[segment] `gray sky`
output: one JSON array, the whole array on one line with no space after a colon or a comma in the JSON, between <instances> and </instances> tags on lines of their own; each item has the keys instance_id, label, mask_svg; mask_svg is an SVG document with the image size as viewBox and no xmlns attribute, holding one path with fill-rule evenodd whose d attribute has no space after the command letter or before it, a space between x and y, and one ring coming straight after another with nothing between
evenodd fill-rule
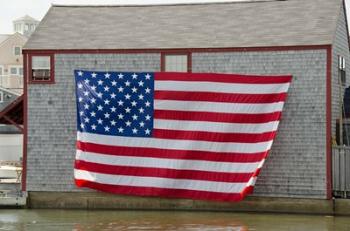
<instances>
[{"instance_id":1,"label":"gray sky","mask_svg":"<svg viewBox=\"0 0 350 231\"><path fill-rule=\"evenodd\" d=\"M12 21L27 14L39 20L43 17L52 3L59 4L111 4L142 4L177 3L200 2L216 2L235 1L233 0L0 0L0 7L1 11L0 16L0 34L13 33ZM349 6L350 0L346 0L347 5ZM347 12L350 12L350 7L347 6Z\"/></svg>"}]
</instances>

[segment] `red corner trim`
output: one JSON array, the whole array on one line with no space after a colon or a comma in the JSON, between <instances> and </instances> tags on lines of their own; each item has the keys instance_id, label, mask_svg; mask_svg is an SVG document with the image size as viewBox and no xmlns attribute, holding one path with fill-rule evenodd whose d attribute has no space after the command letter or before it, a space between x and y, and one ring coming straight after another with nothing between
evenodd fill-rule
<instances>
[{"instance_id":1,"label":"red corner trim","mask_svg":"<svg viewBox=\"0 0 350 231\"><path fill-rule=\"evenodd\" d=\"M332 87L331 83L332 77L332 48L330 45L327 49L327 57L326 90L326 181L327 199L331 199L332 197L332 145L331 147L332 141L331 135L332 131L332 99L332 90L331 92Z\"/></svg>"},{"instance_id":2,"label":"red corner trim","mask_svg":"<svg viewBox=\"0 0 350 231\"><path fill-rule=\"evenodd\" d=\"M23 147L22 168L22 181L21 179L22 185L22 191L26 191L26 186L27 166L27 146L28 126L27 120L28 116L28 106L27 108L28 102L28 95L27 91L28 87L28 71L29 73L28 66L28 54L24 54L23 57L23 62L24 70L23 74L24 89L23 94L24 98L23 105L23 126L24 130L23 135Z\"/></svg>"}]
</instances>

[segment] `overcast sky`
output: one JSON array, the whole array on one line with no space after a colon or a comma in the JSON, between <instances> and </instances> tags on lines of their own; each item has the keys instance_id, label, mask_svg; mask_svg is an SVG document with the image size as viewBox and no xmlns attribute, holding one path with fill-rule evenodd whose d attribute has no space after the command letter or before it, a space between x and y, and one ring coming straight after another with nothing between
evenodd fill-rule
<instances>
[{"instance_id":1,"label":"overcast sky","mask_svg":"<svg viewBox=\"0 0 350 231\"><path fill-rule=\"evenodd\" d=\"M178 3L201 2L216 2L235 1L233 0L0 0L0 7L1 11L0 16L0 34L13 33L12 21L27 14L37 19L37 20L41 20L49 8L52 3L57 4L116 4L148 4L171 3ZM347 12L350 12L350 7L347 7ZM350 3L350 0L346 0L346 3Z\"/></svg>"}]
</instances>

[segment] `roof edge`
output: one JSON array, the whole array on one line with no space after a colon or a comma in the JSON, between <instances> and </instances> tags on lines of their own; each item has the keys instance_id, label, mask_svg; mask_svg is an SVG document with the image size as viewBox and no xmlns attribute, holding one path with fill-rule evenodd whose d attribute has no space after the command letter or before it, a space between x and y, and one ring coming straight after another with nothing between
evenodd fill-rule
<instances>
[{"instance_id":1,"label":"roof edge","mask_svg":"<svg viewBox=\"0 0 350 231\"><path fill-rule=\"evenodd\" d=\"M89 4L60 4L52 3L51 6L54 7L149 7L170 6L184 6L199 5L203 5L234 4L240 4L259 3L274 2L278 2L289 1L287 0L242 0L234 1L229 1L209 2L202 1L204 2L176 3L170 3L166 4L166 3L161 4L157 3L153 4L104 4L106 5L93 4L87 5Z\"/></svg>"}]
</instances>

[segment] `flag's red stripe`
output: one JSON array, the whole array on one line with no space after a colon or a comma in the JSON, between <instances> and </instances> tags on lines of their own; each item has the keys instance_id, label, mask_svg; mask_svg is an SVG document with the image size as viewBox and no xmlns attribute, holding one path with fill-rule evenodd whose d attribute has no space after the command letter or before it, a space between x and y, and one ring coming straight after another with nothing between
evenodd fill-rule
<instances>
[{"instance_id":1,"label":"flag's red stripe","mask_svg":"<svg viewBox=\"0 0 350 231\"><path fill-rule=\"evenodd\" d=\"M252 186L248 186L242 193L225 193L211 192L191 190L176 189L172 189L149 187L143 187L127 186L115 185L103 184L89 181L85 180L75 179L75 182L78 187L86 187L106 192L118 194L144 196L162 197L175 198L184 198L198 200L203 200L226 201L239 201L243 199L246 195L252 191Z\"/></svg>"},{"instance_id":2,"label":"flag's red stripe","mask_svg":"<svg viewBox=\"0 0 350 231\"><path fill-rule=\"evenodd\" d=\"M168 100L191 101L199 101L218 102L241 103L247 103L254 104L259 103L259 104L263 103L267 103L284 102L286 98L287 93L265 94L238 94L222 93L200 92L195 92L169 91L154 91L154 99L163 100Z\"/></svg>"},{"instance_id":3,"label":"flag's red stripe","mask_svg":"<svg viewBox=\"0 0 350 231\"><path fill-rule=\"evenodd\" d=\"M222 122L233 123L265 123L280 120L281 112L266 113L260 114L241 114L227 113L205 112L180 111L164 110L154 110L154 118L157 119L183 120L196 121Z\"/></svg>"},{"instance_id":4,"label":"flag's red stripe","mask_svg":"<svg viewBox=\"0 0 350 231\"><path fill-rule=\"evenodd\" d=\"M192 74L194 73L188 73L185 75L177 73L165 72L160 73L155 73L155 80L158 81L162 80L163 81L198 81L213 82L232 83L255 84L274 84L287 83L291 82L292 76L264 76L242 75L225 74L205 73L198 74L198 73Z\"/></svg>"},{"instance_id":5,"label":"flag's red stripe","mask_svg":"<svg viewBox=\"0 0 350 231\"><path fill-rule=\"evenodd\" d=\"M154 138L168 139L183 140L195 140L215 142L226 142L249 143L253 143L271 141L275 137L276 131L257 134L241 133L225 133L213 132L193 131L175 130L157 129L153 129L152 134Z\"/></svg>"},{"instance_id":6,"label":"flag's red stripe","mask_svg":"<svg viewBox=\"0 0 350 231\"><path fill-rule=\"evenodd\" d=\"M152 177L166 178L179 179L187 179L209 181L222 182L237 183L241 183L248 182L251 177L253 176L254 172L248 173L234 173L216 172L193 170L182 170L161 168L139 167L124 166L110 165L88 162L80 160L75 160L75 168L86 171L99 173L115 175L133 176Z\"/></svg>"},{"instance_id":7,"label":"flag's red stripe","mask_svg":"<svg viewBox=\"0 0 350 231\"><path fill-rule=\"evenodd\" d=\"M120 146L113 146L90 143L85 142L77 141L77 149L82 151L89 152L105 154L109 155L126 156L148 157L159 158L176 159L199 160L207 161L228 162L246 163L251 162L258 162L267 156L268 151L264 152L247 154L241 153L232 153L210 152L201 151L181 150L175 150L152 148L124 147Z\"/></svg>"}]
</instances>

